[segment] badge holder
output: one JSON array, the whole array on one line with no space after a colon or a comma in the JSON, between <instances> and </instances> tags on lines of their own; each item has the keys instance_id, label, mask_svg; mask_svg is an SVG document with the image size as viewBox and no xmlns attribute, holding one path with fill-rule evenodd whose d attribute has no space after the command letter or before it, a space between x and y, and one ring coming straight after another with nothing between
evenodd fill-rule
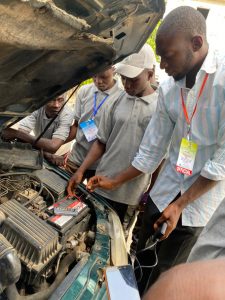
<instances>
[{"instance_id":1,"label":"badge holder","mask_svg":"<svg viewBox=\"0 0 225 300\"><path fill-rule=\"evenodd\" d=\"M177 172L181 173L188 176L192 175L195 158L197 153L198 145L192 141L185 138L182 138L178 159L176 167Z\"/></svg>"},{"instance_id":2,"label":"badge holder","mask_svg":"<svg viewBox=\"0 0 225 300\"><path fill-rule=\"evenodd\" d=\"M180 148L178 159L176 167L176 171L183 174L188 176L192 175L195 159L197 153L198 147L196 143L192 141L191 134L191 126L192 120L196 112L197 108L198 102L203 92L206 83L208 78L208 74L206 73L203 79L202 85L201 85L200 89L195 106L192 113L191 117L189 118L188 114L184 100L182 88L181 89L181 96L183 112L186 120L187 126L187 138L182 138Z\"/></svg>"},{"instance_id":3,"label":"badge holder","mask_svg":"<svg viewBox=\"0 0 225 300\"><path fill-rule=\"evenodd\" d=\"M104 103L108 97L109 95L108 96L107 94L97 107L97 93L98 92L94 93L94 102L93 113L92 118L88 120L81 123L80 123L79 127L80 126L88 142L90 142L96 139L97 137L98 128L97 127L94 121L94 117L95 117L97 113L100 108Z\"/></svg>"},{"instance_id":4,"label":"badge holder","mask_svg":"<svg viewBox=\"0 0 225 300\"><path fill-rule=\"evenodd\" d=\"M80 126L88 142L90 142L96 139L97 135L98 128L97 127L93 119L80 123L79 127Z\"/></svg>"}]
</instances>

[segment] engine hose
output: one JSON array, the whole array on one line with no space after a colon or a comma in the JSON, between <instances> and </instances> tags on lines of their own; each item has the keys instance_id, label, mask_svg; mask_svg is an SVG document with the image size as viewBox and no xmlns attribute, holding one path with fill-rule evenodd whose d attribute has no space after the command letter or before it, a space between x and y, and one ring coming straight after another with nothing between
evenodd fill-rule
<instances>
[{"instance_id":1,"label":"engine hose","mask_svg":"<svg viewBox=\"0 0 225 300\"><path fill-rule=\"evenodd\" d=\"M54 291L65 277L68 271L69 266L75 261L76 257L76 251L73 251L62 259L61 263L59 267L58 273L53 283L47 288L36 293L31 295L23 296L19 295L18 291L15 284L9 286L6 290L6 294L9 300L47 300Z\"/></svg>"},{"instance_id":2,"label":"engine hose","mask_svg":"<svg viewBox=\"0 0 225 300\"><path fill-rule=\"evenodd\" d=\"M43 184L37 176L31 173L25 172L12 172L8 173L4 173L0 174L0 178L3 177L15 176L16 174L16 176L20 175L24 175L34 179L38 181L40 185L40 188L37 195L34 196L34 197L24 204L22 204L26 207L29 204L33 202L42 192L44 187ZM54 199L53 197L53 201L54 203Z\"/></svg>"}]
</instances>

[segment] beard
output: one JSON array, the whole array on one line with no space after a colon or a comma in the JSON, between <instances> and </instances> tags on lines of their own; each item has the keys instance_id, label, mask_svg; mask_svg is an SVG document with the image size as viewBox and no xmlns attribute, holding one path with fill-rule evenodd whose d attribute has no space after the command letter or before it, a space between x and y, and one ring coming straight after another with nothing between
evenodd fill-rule
<instances>
[{"instance_id":1,"label":"beard","mask_svg":"<svg viewBox=\"0 0 225 300\"><path fill-rule=\"evenodd\" d=\"M178 75L174 75L173 77L175 81L178 81L184 78L185 76L185 74L176 74Z\"/></svg>"},{"instance_id":2,"label":"beard","mask_svg":"<svg viewBox=\"0 0 225 300\"><path fill-rule=\"evenodd\" d=\"M181 80L182 79L191 71L193 67L192 68L193 55L192 51L189 49L187 49L184 62L183 67L181 72L174 75L173 76L174 80L177 81Z\"/></svg>"}]
</instances>

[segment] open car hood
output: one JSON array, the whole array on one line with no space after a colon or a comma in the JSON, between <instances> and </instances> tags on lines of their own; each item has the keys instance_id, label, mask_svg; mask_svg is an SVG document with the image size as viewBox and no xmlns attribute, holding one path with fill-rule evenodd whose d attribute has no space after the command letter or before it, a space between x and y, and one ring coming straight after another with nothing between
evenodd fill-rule
<instances>
[{"instance_id":1,"label":"open car hood","mask_svg":"<svg viewBox=\"0 0 225 300\"><path fill-rule=\"evenodd\" d=\"M48 101L59 95L108 66L139 50L145 42L162 16L165 8L163 0L123 0L117 1L97 0L1 0L0 7L0 114L0 128L7 126L42 106Z\"/></svg>"}]
</instances>

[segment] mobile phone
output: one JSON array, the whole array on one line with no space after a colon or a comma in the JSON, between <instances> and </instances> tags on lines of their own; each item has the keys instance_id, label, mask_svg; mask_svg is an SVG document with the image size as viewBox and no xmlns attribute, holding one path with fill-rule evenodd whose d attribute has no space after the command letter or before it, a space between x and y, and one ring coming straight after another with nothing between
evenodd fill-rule
<instances>
[{"instance_id":1,"label":"mobile phone","mask_svg":"<svg viewBox=\"0 0 225 300\"><path fill-rule=\"evenodd\" d=\"M126 299L133 300L140 300L140 296L138 290L133 268L131 265L124 265L126 266L110 267L106 268L105 274L106 276L106 280L108 299L111 300L122 300Z\"/></svg>"}]
</instances>

